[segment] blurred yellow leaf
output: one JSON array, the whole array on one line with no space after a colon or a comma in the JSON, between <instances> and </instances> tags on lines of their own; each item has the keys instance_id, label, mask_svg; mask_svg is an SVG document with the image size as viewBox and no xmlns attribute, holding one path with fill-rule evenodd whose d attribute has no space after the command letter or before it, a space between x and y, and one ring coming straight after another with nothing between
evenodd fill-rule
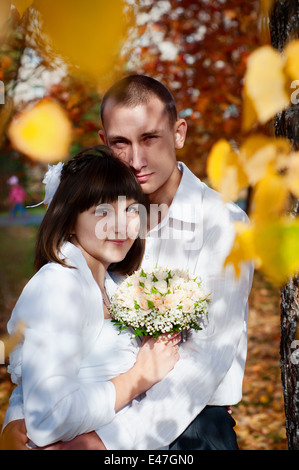
<instances>
[{"instance_id":1,"label":"blurred yellow leaf","mask_svg":"<svg viewBox=\"0 0 299 470\"><path fill-rule=\"evenodd\" d=\"M84 2L80 0L41 0L35 0L35 6L42 16L43 30L50 39L53 49L76 69L100 81L104 73L111 73L117 60L119 60L119 54L122 43L126 37L127 31L132 19L131 15L124 13L124 0L116 0L103 1L95 0L88 0Z\"/></svg>"},{"instance_id":2,"label":"blurred yellow leaf","mask_svg":"<svg viewBox=\"0 0 299 470\"><path fill-rule=\"evenodd\" d=\"M263 223L267 220L271 220L274 217L278 217L286 207L287 201L288 201L289 191L283 175L277 175L270 167L265 176L255 185L252 203L252 218L257 223Z\"/></svg>"},{"instance_id":3,"label":"blurred yellow leaf","mask_svg":"<svg viewBox=\"0 0 299 470\"><path fill-rule=\"evenodd\" d=\"M0 120L0 141L2 141L2 138L5 132L6 127L14 112L14 101L12 97L8 96L7 96L5 100L5 104L1 105Z\"/></svg>"},{"instance_id":4,"label":"blurred yellow leaf","mask_svg":"<svg viewBox=\"0 0 299 470\"><path fill-rule=\"evenodd\" d=\"M252 100L247 93L246 84L243 89L243 101L242 122L242 127L244 131L246 131L250 129L258 120L257 112L256 111Z\"/></svg>"},{"instance_id":5,"label":"blurred yellow leaf","mask_svg":"<svg viewBox=\"0 0 299 470\"><path fill-rule=\"evenodd\" d=\"M1 0L0 5L0 30L8 19L9 17L11 6L11 0Z\"/></svg>"},{"instance_id":6,"label":"blurred yellow leaf","mask_svg":"<svg viewBox=\"0 0 299 470\"><path fill-rule=\"evenodd\" d=\"M245 98L248 96L257 115L258 121L263 124L273 117L278 112L285 108L289 103L289 97L286 91L286 78L284 73L285 59L275 49L268 45L256 49L249 57L245 77Z\"/></svg>"},{"instance_id":7,"label":"blurred yellow leaf","mask_svg":"<svg viewBox=\"0 0 299 470\"><path fill-rule=\"evenodd\" d=\"M22 17L27 8L32 5L33 1L34 0L12 0L13 5L16 7L19 12L21 17Z\"/></svg>"},{"instance_id":8,"label":"blurred yellow leaf","mask_svg":"<svg viewBox=\"0 0 299 470\"><path fill-rule=\"evenodd\" d=\"M232 150L230 145L225 139L221 139L213 146L208 159L207 166L207 173L212 186L218 187L221 181L226 164L229 156Z\"/></svg>"},{"instance_id":9,"label":"blurred yellow leaf","mask_svg":"<svg viewBox=\"0 0 299 470\"><path fill-rule=\"evenodd\" d=\"M68 155L72 134L72 130L71 125L66 114L59 104L48 99L44 99L34 106L22 112L13 119L8 130L8 135L11 140L12 144L16 149L34 159L47 162L53 162L65 159Z\"/></svg>"},{"instance_id":10,"label":"blurred yellow leaf","mask_svg":"<svg viewBox=\"0 0 299 470\"><path fill-rule=\"evenodd\" d=\"M240 157L239 159L248 178L250 185L256 184L259 180L263 178L267 170L269 163L274 163L280 155L286 156L291 151L291 145L287 139L279 138L273 138L261 135L254 135L245 140L240 149Z\"/></svg>"},{"instance_id":11,"label":"blurred yellow leaf","mask_svg":"<svg viewBox=\"0 0 299 470\"><path fill-rule=\"evenodd\" d=\"M223 198L225 201L237 199L241 189L247 186L248 181L244 172L238 160L238 154L234 152L227 140L221 139L213 146L208 158L207 165L207 175L213 187L221 193Z\"/></svg>"},{"instance_id":12,"label":"blurred yellow leaf","mask_svg":"<svg viewBox=\"0 0 299 470\"><path fill-rule=\"evenodd\" d=\"M261 269L276 285L281 285L287 282L290 276L295 275L299 269L299 252L298 248L299 232L299 219L282 218L281 219L256 227L255 240L255 244L256 250L261 260Z\"/></svg>"},{"instance_id":13,"label":"blurred yellow leaf","mask_svg":"<svg viewBox=\"0 0 299 470\"><path fill-rule=\"evenodd\" d=\"M254 237L254 228L252 224L248 223L236 223L235 226L236 231L236 235L233 247L225 262L225 266L231 264L234 266L235 272L237 277L239 277L242 263L250 260L255 261L256 266L258 263L258 258L255 250Z\"/></svg>"},{"instance_id":14,"label":"blurred yellow leaf","mask_svg":"<svg viewBox=\"0 0 299 470\"><path fill-rule=\"evenodd\" d=\"M25 324L23 323L18 323L14 332L11 336L7 335L1 337L1 343L2 341L4 348L5 356L8 360L9 355L22 340L23 340L24 336Z\"/></svg>"},{"instance_id":15,"label":"blurred yellow leaf","mask_svg":"<svg viewBox=\"0 0 299 470\"><path fill-rule=\"evenodd\" d=\"M284 51L286 56L286 71L289 76L292 80L298 80L299 78L299 40L294 40L296 41L291 41L286 47Z\"/></svg>"},{"instance_id":16,"label":"blurred yellow leaf","mask_svg":"<svg viewBox=\"0 0 299 470\"><path fill-rule=\"evenodd\" d=\"M285 217L258 224L236 224L237 235L231 252L226 259L225 265L233 264L235 270L236 276L239 276L242 263L252 259L256 266L274 283L281 286L288 280L290 276L296 275L299 269L299 252L298 248L299 232L299 220Z\"/></svg>"}]
</instances>

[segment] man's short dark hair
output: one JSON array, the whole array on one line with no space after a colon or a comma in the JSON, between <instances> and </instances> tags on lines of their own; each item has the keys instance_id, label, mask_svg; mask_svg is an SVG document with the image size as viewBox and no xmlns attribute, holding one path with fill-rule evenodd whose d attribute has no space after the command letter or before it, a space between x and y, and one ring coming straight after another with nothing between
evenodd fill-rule
<instances>
[{"instance_id":1,"label":"man's short dark hair","mask_svg":"<svg viewBox=\"0 0 299 470\"><path fill-rule=\"evenodd\" d=\"M105 106L108 100L112 100L119 104L130 107L134 107L139 105L148 103L149 99L155 96L165 105L165 110L169 116L169 120L171 127L177 120L177 113L175 101L171 93L162 83L151 77L143 75L130 75L118 81L108 89L103 98L101 104L101 120L104 127L104 112Z\"/></svg>"}]
</instances>

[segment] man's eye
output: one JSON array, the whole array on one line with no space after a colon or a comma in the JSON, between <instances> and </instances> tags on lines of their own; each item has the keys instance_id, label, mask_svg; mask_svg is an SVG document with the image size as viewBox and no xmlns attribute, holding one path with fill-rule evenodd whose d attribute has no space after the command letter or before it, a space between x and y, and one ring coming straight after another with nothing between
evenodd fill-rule
<instances>
[{"instance_id":1,"label":"man's eye","mask_svg":"<svg viewBox=\"0 0 299 470\"><path fill-rule=\"evenodd\" d=\"M156 135L150 135L145 137L145 141L150 142L155 140L159 137Z\"/></svg>"},{"instance_id":2,"label":"man's eye","mask_svg":"<svg viewBox=\"0 0 299 470\"><path fill-rule=\"evenodd\" d=\"M117 149L122 149L127 145L125 141L120 140L118 141L111 142L111 146Z\"/></svg>"}]
</instances>

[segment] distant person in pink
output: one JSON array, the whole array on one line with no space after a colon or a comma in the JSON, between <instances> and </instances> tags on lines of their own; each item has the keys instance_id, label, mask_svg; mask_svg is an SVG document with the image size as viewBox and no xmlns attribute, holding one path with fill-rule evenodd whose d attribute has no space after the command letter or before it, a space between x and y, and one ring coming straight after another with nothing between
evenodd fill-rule
<instances>
[{"instance_id":1,"label":"distant person in pink","mask_svg":"<svg viewBox=\"0 0 299 470\"><path fill-rule=\"evenodd\" d=\"M10 192L9 193L8 200L13 206L11 211L10 214L12 217L16 217L18 211L19 212L24 216L27 215L25 208L23 206L23 201L27 198L27 194L20 184L18 179L16 176L12 176L7 180L7 184L11 186Z\"/></svg>"}]
</instances>

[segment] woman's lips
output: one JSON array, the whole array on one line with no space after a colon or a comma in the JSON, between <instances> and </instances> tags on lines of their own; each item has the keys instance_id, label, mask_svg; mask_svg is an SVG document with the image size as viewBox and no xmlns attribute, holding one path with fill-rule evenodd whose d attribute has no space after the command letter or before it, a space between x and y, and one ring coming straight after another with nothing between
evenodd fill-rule
<instances>
[{"instance_id":1,"label":"woman's lips","mask_svg":"<svg viewBox=\"0 0 299 470\"><path fill-rule=\"evenodd\" d=\"M127 240L128 239L108 239L107 241L112 243L118 246L121 246L125 244Z\"/></svg>"}]
</instances>

